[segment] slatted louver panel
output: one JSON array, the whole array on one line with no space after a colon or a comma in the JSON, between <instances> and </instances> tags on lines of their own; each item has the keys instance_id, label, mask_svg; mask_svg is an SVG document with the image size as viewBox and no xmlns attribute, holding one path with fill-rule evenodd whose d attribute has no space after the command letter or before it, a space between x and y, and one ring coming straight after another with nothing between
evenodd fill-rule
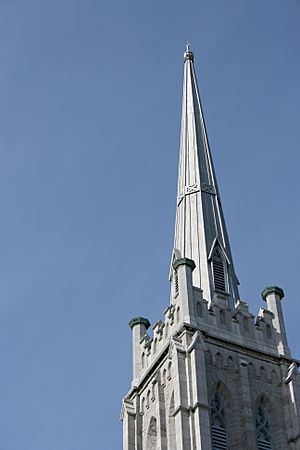
<instances>
[{"instance_id":1,"label":"slatted louver panel","mask_svg":"<svg viewBox=\"0 0 300 450\"><path fill-rule=\"evenodd\" d=\"M258 446L258 450L272 450L272 447L270 442L260 439L257 442Z\"/></svg>"},{"instance_id":2,"label":"slatted louver panel","mask_svg":"<svg viewBox=\"0 0 300 450\"><path fill-rule=\"evenodd\" d=\"M217 290L226 291L225 278L224 265L223 260L218 258L214 258L213 261L213 272L215 288Z\"/></svg>"},{"instance_id":3,"label":"slatted louver panel","mask_svg":"<svg viewBox=\"0 0 300 450\"><path fill-rule=\"evenodd\" d=\"M174 271L174 275L175 281L174 279L175 284L174 282L175 286L175 296L176 298L179 293L179 287L178 272L176 271L178 270Z\"/></svg>"},{"instance_id":4,"label":"slatted louver panel","mask_svg":"<svg viewBox=\"0 0 300 450\"><path fill-rule=\"evenodd\" d=\"M226 430L223 428L217 426L213 424L211 428L212 432L212 449L215 450L228 450L227 441Z\"/></svg>"}]
</instances>

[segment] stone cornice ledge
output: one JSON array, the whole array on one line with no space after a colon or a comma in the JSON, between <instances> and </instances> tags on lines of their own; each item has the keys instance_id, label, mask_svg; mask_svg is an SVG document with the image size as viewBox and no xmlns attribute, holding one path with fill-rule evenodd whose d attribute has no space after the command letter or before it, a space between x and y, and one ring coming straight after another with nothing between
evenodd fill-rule
<instances>
[{"instance_id":1,"label":"stone cornice ledge","mask_svg":"<svg viewBox=\"0 0 300 450\"><path fill-rule=\"evenodd\" d=\"M266 301L268 295L273 293L277 294L280 298L280 300L284 297L284 293L283 289L277 286L269 286L264 289L261 294L264 301Z\"/></svg>"},{"instance_id":2,"label":"stone cornice ledge","mask_svg":"<svg viewBox=\"0 0 300 450\"><path fill-rule=\"evenodd\" d=\"M173 266L174 270L177 270L179 266L183 265L187 265L187 266L191 267L192 270L194 270L196 266L194 261L188 258L187 258L183 257L185 258L180 258L176 260L173 262Z\"/></svg>"}]
</instances>

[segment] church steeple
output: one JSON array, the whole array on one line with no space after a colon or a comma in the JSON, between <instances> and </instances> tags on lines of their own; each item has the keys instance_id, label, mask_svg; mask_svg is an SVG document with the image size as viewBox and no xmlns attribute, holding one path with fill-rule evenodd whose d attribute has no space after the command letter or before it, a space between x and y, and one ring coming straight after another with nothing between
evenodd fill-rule
<instances>
[{"instance_id":1,"label":"church steeple","mask_svg":"<svg viewBox=\"0 0 300 450\"><path fill-rule=\"evenodd\" d=\"M194 66L194 56L188 45L184 55L184 72L179 166L175 236L172 262L180 258L187 258L194 261L196 267L193 272L193 286L203 289L203 297L210 302L218 295L225 296L232 307L238 300L238 283L235 273L216 179L203 114Z\"/></svg>"},{"instance_id":2,"label":"church steeple","mask_svg":"<svg viewBox=\"0 0 300 450\"><path fill-rule=\"evenodd\" d=\"M248 304L238 299L237 284L204 122L193 62L194 57L188 46L184 56L184 78L176 227L171 273L172 283L171 303L164 310L164 317L153 325L151 331L149 320L139 316L129 322L132 332L133 372L131 389L123 400L121 417L123 422L123 450L188 450L245 449L300 450L300 375L298 371L299 362L291 357L286 335L282 308L283 290L275 285L265 288L261 295L268 306L260 309L256 318L249 310Z\"/></svg>"}]
</instances>

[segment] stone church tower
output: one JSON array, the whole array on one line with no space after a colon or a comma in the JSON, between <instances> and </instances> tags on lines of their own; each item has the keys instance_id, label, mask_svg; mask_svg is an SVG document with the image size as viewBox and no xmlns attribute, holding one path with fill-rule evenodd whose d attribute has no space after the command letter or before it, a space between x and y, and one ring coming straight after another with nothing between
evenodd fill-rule
<instances>
[{"instance_id":1,"label":"stone church tower","mask_svg":"<svg viewBox=\"0 0 300 450\"><path fill-rule=\"evenodd\" d=\"M150 325L148 319L137 317L131 320L133 352L133 379L131 389L123 400L121 417L123 422L123 450L129 450L275 450L300 449L300 376L298 372L299 361L293 360L288 346L281 303L284 296L283 290L276 286L266 287L261 294L266 306L260 309L256 318L249 310L247 304L239 299L238 282L235 272L204 120L196 78L192 52L187 48L184 57L184 75L177 205L174 247L170 272L171 290L170 304L164 312L164 320L155 323L150 336L147 331Z\"/></svg>"}]
</instances>

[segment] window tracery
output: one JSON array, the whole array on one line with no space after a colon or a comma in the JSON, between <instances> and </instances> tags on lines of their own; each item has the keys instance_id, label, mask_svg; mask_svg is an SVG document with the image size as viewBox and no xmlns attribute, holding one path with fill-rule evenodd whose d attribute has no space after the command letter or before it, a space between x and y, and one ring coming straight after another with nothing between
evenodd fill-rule
<instances>
[{"instance_id":1,"label":"window tracery","mask_svg":"<svg viewBox=\"0 0 300 450\"><path fill-rule=\"evenodd\" d=\"M212 445L212 450L228 450L227 439L227 434L226 411L226 407L225 402L222 396L218 391L214 395L212 403L211 418Z\"/></svg>"},{"instance_id":2,"label":"window tracery","mask_svg":"<svg viewBox=\"0 0 300 450\"><path fill-rule=\"evenodd\" d=\"M258 450L267 450L272 449L271 437L270 422L268 414L266 410L262 404L260 404L257 410L256 417L256 428L257 442L257 446Z\"/></svg>"}]
</instances>

